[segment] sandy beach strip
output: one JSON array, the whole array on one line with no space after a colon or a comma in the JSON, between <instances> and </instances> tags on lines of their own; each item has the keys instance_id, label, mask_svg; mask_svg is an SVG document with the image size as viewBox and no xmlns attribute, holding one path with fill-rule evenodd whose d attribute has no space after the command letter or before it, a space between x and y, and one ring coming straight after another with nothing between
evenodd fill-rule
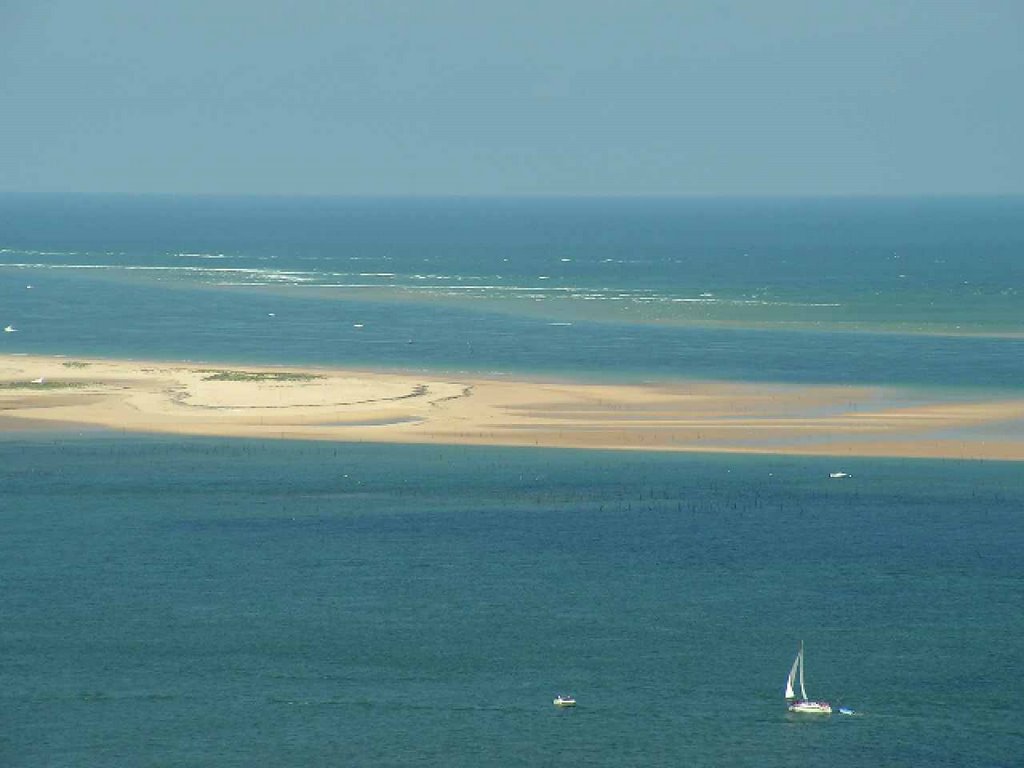
<instances>
[{"instance_id":1,"label":"sandy beach strip","mask_svg":"<svg viewBox=\"0 0 1024 768\"><path fill-rule=\"evenodd\" d=\"M649 384L616 384L419 373L390 373L350 370L135 361L46 356L0 355L0 432L93 428L126 432L359 442L524 446L566 448L1024 460L1024 398L997 398L901 388L690 381Z\"/></svg>"}]
</instances>

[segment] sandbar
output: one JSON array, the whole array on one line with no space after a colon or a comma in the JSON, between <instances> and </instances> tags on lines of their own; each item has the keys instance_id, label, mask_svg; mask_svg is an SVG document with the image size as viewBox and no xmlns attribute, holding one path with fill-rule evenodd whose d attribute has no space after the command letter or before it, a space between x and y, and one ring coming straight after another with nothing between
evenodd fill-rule
<instances>
[{"instance_id":1,"label":"sandbar","mask_svg":"<svg viewBox=\"0 0 1024 768\"><path fill-rule=\"evenodd\" d=\"M396 372L101 359L32 355L0 355L0 433L63 429L99 429L133 433L364 442L543 447L552 448L1008 460L1024 461L1024 397L878 386L839 386L687 380L631 384L432 372Z\"/></svg>"}]
</instances>

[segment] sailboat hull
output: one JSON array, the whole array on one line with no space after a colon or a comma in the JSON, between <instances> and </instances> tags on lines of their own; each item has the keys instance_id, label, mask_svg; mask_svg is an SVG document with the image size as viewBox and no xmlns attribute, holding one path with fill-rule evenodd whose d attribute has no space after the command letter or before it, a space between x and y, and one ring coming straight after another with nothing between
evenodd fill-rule
<instances>
[{"instance_id":1,"label":"sailboat hull","mask_svg":"<svg viewBox=\"0 0 1024 768\"><path fill-rule=\"evenodd\" d=\"M807 700L792 701L788 706L788 711L796 713L811 714L831 714L832 710L831 705L827 702L823 702Z\"/></svg>"}]
</instances>

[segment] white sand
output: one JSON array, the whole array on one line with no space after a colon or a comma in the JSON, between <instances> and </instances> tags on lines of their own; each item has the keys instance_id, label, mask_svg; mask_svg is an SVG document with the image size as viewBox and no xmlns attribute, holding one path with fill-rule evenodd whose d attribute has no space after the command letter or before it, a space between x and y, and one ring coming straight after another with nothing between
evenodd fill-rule
<instances>
[{"instance_id":1,"label":"white sand","mask_svg":"<svg viewBox=\"0 0 1024 768\"><path fill-rule=\"evenodd\" d=\"M1024 399L964 399L932 392L871 387L773 385L704 381L651 385L615 385L471 377L255 366L251 367L9 355L0 357L0 431L79 425L123 431L270 438L614 449L779 453L848 456L898 456L1024 460Z\"/></svg>"}]
</instances>

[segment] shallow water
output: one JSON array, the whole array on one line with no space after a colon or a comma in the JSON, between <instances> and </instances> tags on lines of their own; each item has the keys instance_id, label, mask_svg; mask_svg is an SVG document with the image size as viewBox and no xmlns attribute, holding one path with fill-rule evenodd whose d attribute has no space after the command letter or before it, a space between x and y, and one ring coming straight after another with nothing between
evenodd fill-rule
<instances>
[{"instance_id":1,"label":"shallow water","mask_svg":"<svg viewBox=\"0 0 1024 768\"><path fill-rule=\"evenodd\" d=\"M1024 245L1024 199L958 200L406 200L0 197L0 321L19 330L0 337L0 351L209 360L545 373L608 378L713 378L1018 388L1024 379L1024 273L1019 256Z\"/></svg>"}]
</instances>

